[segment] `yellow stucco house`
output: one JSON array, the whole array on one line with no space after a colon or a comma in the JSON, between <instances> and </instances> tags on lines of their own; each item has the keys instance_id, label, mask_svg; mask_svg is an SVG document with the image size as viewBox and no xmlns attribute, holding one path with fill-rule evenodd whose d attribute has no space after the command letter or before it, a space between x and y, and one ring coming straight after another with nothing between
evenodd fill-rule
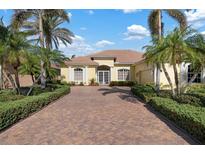
<instances>
[{"instance_id":1,"label":"yellow stucco house","mask_svg":"<svg viewBox=\"0 0 205 154\"><path fill-rule=\"evenodd\" d=\"M67 82L74 82L78 84L81 83L88 85L91 79L95 79L99 84L104 85L109 84L110 81L125 81L129 80L132 81L136 81L139 83L156 83L156 67L153 65L149 65L145 62L143 57L143 53L131 50L106 50L85 56L77 57L65 62L66 66L67 67L61 68L61 74L64 78L63 80ZM189 70L189 65L185 65L181 64L178 68L180 76L180 79L184 81L184 82L188 81L191 75L190 68ZM160 73L160 82L162 87L169 86L165 76L162 70ZM169 64L166 64L167 71L168 71L172 80L174 79L173 70ZM204 79L202 74L197 77L196 82L200 82Z\"/></svg>"}]
</instances>

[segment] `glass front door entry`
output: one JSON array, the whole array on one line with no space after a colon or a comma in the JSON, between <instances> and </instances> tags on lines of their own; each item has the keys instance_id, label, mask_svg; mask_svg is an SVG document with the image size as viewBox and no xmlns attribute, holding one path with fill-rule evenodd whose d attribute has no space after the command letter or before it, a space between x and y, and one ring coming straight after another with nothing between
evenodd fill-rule
<instances>
[{"instance_id":1,"label":"glass front door entry","mask_svg":"<svg viewBox=\"0 0 205 154\"><path fill-rule=\"evenodd\" d=\"M110 79L110 72L108 71L98 71L98 80L99 84L109 84L110 80L109 77Z\"/></svg>"}]
</instances>

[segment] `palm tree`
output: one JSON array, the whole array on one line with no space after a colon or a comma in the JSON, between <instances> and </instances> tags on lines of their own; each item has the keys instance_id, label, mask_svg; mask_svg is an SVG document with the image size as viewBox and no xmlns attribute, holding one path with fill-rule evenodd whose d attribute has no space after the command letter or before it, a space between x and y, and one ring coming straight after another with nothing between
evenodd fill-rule
<instances>
[{"instance_id":1,"label":"palm tree","mask_svg":"<svg viewBox=\"0 0 205 154\"><path fill-rule=\"evenodd\" d=\"M43 24L44 26L44 31L46 46L46 48L53 49L52 44L54 44L56 49L58 49L60 44L59 40L60 41L66 46L68 45L66 44L71 44L72 42L72 37L74 37L74 34L69 30L65 28L61 28L58 26L65 22L65 20L59 17L55 16L56 17L49 17L45 20ZM69 21L68 19L67 21Z\"/></svg>"},{"instance_id":2,"label":"palm tree","mask_svg":"<svg viewBox=\"0 0 205 154\"><path fill-rule=\"evenodd\" d=\"M1 17L0 22L0 35L1 33L0 38L0 89L3 88L3 67L5 55L6 54L5 49L5 41L8 34L8 27L4 25L3 18L4 17Z\"/></svg>"},{"instance_id":3,"label":"palm tree","mask_svg":"<svg viewBox=\"0 0 205 154\"><path fill-rule=\"evenodd\" d=\"M205 53L205 41L204 36L201 35L201 34L198 34L194 35L190 37L186 40L186 43L195 51L192 57L190 58L185 59L185 63L187 63L191 64L192 71L195 73L193 75L187 84L185 84L183 88L185 91L186 93L186 88L194 81L200 72L204 69L205 65L205 57L204 59Z\"/></svg>"},{"instance_id":4,"label":"palm tree","mask_svg":"<svg viewBox=\"0 0 205 154\"><path fill-rule=\"evenodd\" d=\"M145 55L147 60L152 59L149 61L153 62L156 61L163 64L165 63L169 63L173 68L174 74L174 79L176 87L176 95L180 94L180 84L178 74L177 66L179 66L185 60L193 61L192 59L196 57L197 54L198 55L198 51L193 48L194 47L187 43L187 40L195 35L195 31L192 30L188 28L182 30L175 28L173 32L169 33L166 37L160 39L162 40L158 41L154 44L154 45L146 47L147 51ZM165 74L170 85L172 89L173 87L170 78L167 74L166 76L166 72L165 70Z\"/></svg>"},{"instance_id":5,"label":"palm tree","mask_svg":"<svg viewBox=\"0 0 205 154\"><path fill-rule=\"evenodd\" d=\"M23 10L15 10L12 21L12 26L16 29L18 29L23 26L25 22L29 22L27 21L32 18L34 20L34 24L38 23L38 29L37 34L39 37L40 43L40 47L43 48L45 47L44 26L43 24L49 16L50 17L56 16L61 18L65 20L68 20L68 16L65 10L63 10L57 9L59 10L51 9L47 9L43 10L39 9L25 9ZM40 66L41 70L41 88L44 89L45 89L46 85L46 71L44 66L44 62L41 58Z\"/></svg>"},{"instance_id":6,"label":"palm tree","mask_svg":"<svg viewBox=\"0 0 205 154\"><path fill-rule=\"evenodd\" d=\"M166 64L166 60L163 55L164 54L163 51L166 47L165 39L163 38L162 37L159 41L158 37L153 37L152 41L152 45L147 45L143 47L146 51L146 53L142 56L144 56L147 63L148 64L155 64L157 63L162 65L162 68L165 74L167 80L170 86L172 93L173 96L175 96L175 92L173 84L171 80L171 78L164 64L165 62Z\"/></svg>"},{"instance_id":7,"label":"palm tree","mask_svg":"<svg viewBox=\"0 0 205 154\"><path fill-rule=\"evenodd\" d=\"M26 75L30 74L31 76L31 78L33 83L35 82L35 78L40 75L40 71L39 62L40 61L38 56L31 52L27 52L27 51L23 53L22 54L22 58L21 62L22 62L21 66L19 68L19 73L25 75Z\"/></svg>"},{"instance_id":8,"label":"palm tree","mask_svg":"<svg viewBox=\"0 0 205 154\"><path fill-rule=\"evenodd\" d=\"M162 14L163 12L167 14L179 23L180 25L181 30L183 30L187 25L186 17L182 11L175 9L163 10L159 10L153 10L149 15L148 19L148 23L151 34L153 37L156 36L159 38L157 39L161 39L161 38L163 34L164 28L163 30L164 25L162 21ZM156 82L156 88L158 92L160 88L160 66L157 62L156 65L157 69ZM165 66L162 66L162 67L166 69ZM162 65L164 65L163 62Z\"/></svg>"},{"instance_id":9,"label":"palm tree","mask_svg":"<svg viewBox=\"0 0 205 154\"><path fill-rule=\"evenodd\" d=\"M11 30L10 34L9 32L9 37L7 39L6 44L6 48L7 56L6 61L9 66L11 66L12 69L14 73L15 79L15 81L18 89L20 87L19 76L18 70L21 64L21 58L22 52L26 51L24 50L29 50L30 46L30 45L24 34L21 32L14 32Z\"/></svg>"},{"instance_id":10,"label":"palm tree","mask_svg":"<svg viewBox=\"0 0 205 154\"><path fill-rule=\"evenodd\" d=\"M57 50L52 50L45 48L40 50L41 53L38 55L41 55L45 63L45 69L46 67L47 76L45 76L49 79L51 79L57 76L57 70L53 67L56 66L65 66L64 61L69 59L66 57L65 56L61 51Z\"/></svg>"}]
</instances>

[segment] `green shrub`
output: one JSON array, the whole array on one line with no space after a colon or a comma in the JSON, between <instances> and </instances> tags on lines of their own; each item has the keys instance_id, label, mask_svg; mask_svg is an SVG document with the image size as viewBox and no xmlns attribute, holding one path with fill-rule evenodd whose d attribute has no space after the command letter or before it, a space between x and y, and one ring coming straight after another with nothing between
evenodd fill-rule
<instances>
[{"instance_id":1,"label":"green shrub","mask_svg":"<svg viewBox=\"0 0 205 154\"><path fill-rule=\"evenodd\" d=\"M99 83L96 82L95 78L94 78L90 79L89 87L90 86L99 86Z\"/></svg>"},{"instance_id":2,"label":"green shrub","mask_svg":"<svg viewBox=\"0 0 205 154\"><path fill-rule=\"evenodd\" d=\"M0 102L5 102L9 101L18 100L24 98L24 96L22 95L17 95L15 90L9 90L11 89L7 90L1 90L0 93Z\"/></svg>"},{"instance_id":3,"label":"green shrub","mask_svg":"<svg viewBox=\"0 0 205 154\"><path fill-rule=\"evenodd\" d=\"M188 132L194 137L196 138L204 144L205 144L205 108L201 107L197 107L192 105L186 104L180 104L175 101L174 101L171 99L156 97L155 97L151 99L149 103L158 111L160 112L168 118L173 121Z\"/></svg>"},{"instance_id":4,"label":"green shrub","mask_svg":"<svg viewBox=\"0 0 205 154\"><path fill-rule=\"evenodd\" d=\"M109 85L109 86L113 87L111 86L133 86L137 83L133 81L111 81Z\"/></svg>"},{"instance_id":5,"label":"green shrub","mask_svg":"<svg viewBox=\"0 0 205 154\"><path fill-rule=\"evenodd\" d=\"M148 102L152 97L156 97L157 95L152 86L148 85L137 84L131 88L132 93L140 98L146 102Z\"/></svg>"},{"instance_id":6,"label":"green shrub","mask_svg":"<svg viewBox=\"0 0 205 154\"><path fill-rule=\"evenodd\" d=\"M200 99L200 98L187 94L182 94L178 96L173 97L175 98L173 99L179 103L184 104L188 104L196 106L203 106L203 104Z\"/></svg>"},{"instance_id":7,"label":"green shrub","mask_svg":"<svg viewBox=\"0 0 205 154\"><path fill-rule=\"evenodd\" d=\"M188 87L187 88L187 93L205 93L205 84L193 84Z\"/></svg>"},{"instance_id":8,"label":"green shrub","mask_svg":"<svg viewBox=\"0 0 205 154\"><path fill-rule=\"evenodd\" d=\"M160 90L159 94L158 95L159 97L168 98L172 98L172 94L170 90Z\"/></svg>"},{"instance_id":9,"label":"green shrub","mask_svg":"<svg viewBox=\"0 0 205 154\"><path fill-rule=\"evenodd\" d=\"M30 95L38 95L42 93L50 92L54 91L57 87L56 87L52 84L50 85L46 85L48 86L44 89L40 89L42 88L39 86L35 86L32 91Z\"/></svg>"},{"instance_id":10,"label":"green shrub","mask_svg":"<svg viewBox=\"0 0 205 154\"><path fill-rule=\"evenodd\" d=\"M72 81L67 84L70 86L75 86L76 85L75 82Z\"/></svg>"},{"instance_id":11,"label":"green shrub","mask_svg":"<svg viewBox=\"0 0 205 154\"><path fill-rule=\"evenodd\" d=\"M205 93L201 93L197 92L199 93L189 93L187 94L198 98L199 98L201 103L202 103L204 107L205 105Z\"/></svg>"},{"instance_id":12,"label":"green shrub","mask_svg":"<svg viewBox=\"0 0 205 154\"><path fill-rule=\"evenodd\" d=\"M65 85L60 85L62 86L58 86L53 92L48 92L40 94L36 96L28 96L20 100L12 101L5 103L1 103L0 106L0 130L1 130L13 124L21 119L22 119L28 116L32 113L39 110L46 105L64 95L70 92L70 87Z\"/></svg>"}]
</instances>

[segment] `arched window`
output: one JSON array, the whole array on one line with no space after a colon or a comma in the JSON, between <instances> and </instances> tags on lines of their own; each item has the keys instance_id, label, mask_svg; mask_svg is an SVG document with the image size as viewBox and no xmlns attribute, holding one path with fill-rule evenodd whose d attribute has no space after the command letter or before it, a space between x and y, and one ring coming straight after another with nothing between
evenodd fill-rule
<instances>
[{"instance_id":1,"label":"arched window","mask_svg":"<svg viewBox=\"0 0 205 154\"><path fill-rule=\"evenodd\" d=\"M129 80L129 70L127 69L119 69L118 72L118 81L125 81Z\"/></svg>"},{"instance_id":2,"label":"arched window","mask_svg":"<svg viewBox=\"0 0 205 154\"><path fill-rule=\"evenodd\" d=\"M194 72L191 66L192 65L188 65L188 74L187 72L188 78L188 82L189 82L195 73ZM201 83L201 71L197 76L193 82L194 83Z\"/></svg>"},{"instance_id":3,"label":"arched window","mask_svg":"<svg viewBox=\"0 0 205 154\"><path fill-rule=\"evenodd\" d=\"M83 81L83 69L79 68L75 68L74 71L74 81Z\"/></svg>"}]
</instances>

